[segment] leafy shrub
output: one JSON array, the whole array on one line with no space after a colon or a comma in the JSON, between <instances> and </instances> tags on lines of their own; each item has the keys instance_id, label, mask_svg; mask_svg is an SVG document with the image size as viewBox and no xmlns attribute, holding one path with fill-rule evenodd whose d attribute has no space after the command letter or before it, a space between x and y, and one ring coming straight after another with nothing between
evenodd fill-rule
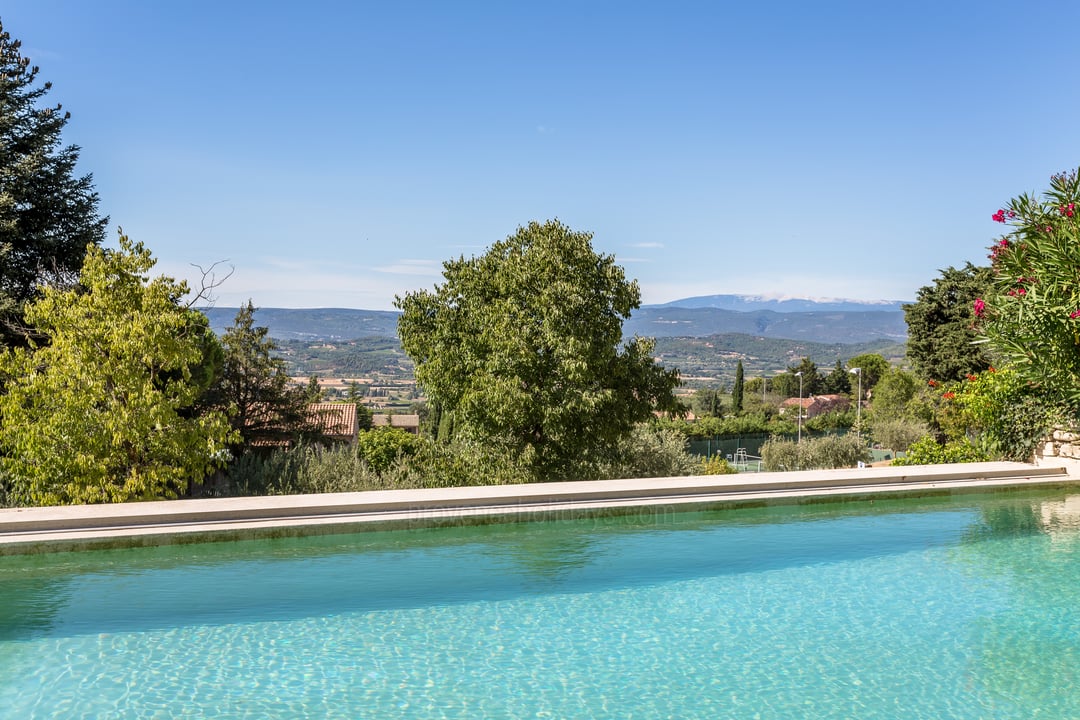
<instances>
[{"instance_id":1,"label":"leafy shrub","mask_svg":"<svg viewBox=\"0 0 1080 720\"><path fill-rule=\"evenodd\" d=\"M227 471L228 486L222 489L223 494L247 496L342 492L391 488L381 475L357 457L353 447L324 448L316 446L299 446L288 449L276 449L264 453L252 452L237 457L230 465Z\"/></svg>"},{"instance_id":2,"label":"leafy shrub","mask_svg":"<svg viewBox=\"0 0 1080 720\"><path fill-rule=\"evenodd\" d=\"M954 384L954 395L969 429L977 433L980 444L990 455L1010 460L1029 461L1033 459L1037 444L1048 436L1052 427L1065 423L1067 411L1064 406L1025 380L1012 367L997 371L991 369L985 372L968 376L967 380Z\"/></svg>"},{"instance_id":3,"label":"leafy shrub","mask_svg":"<svg viewBox=\"0 0 1080 720\"><path fill-rule=\"evenodd\" d=\"M782 471L854 467L860 462L868 462L870 458L869 450L858 436L849 434L842 436L827 436L805 440L801 443L773 437L761 447L763 467L768 471Z\"/></svg>"},{"instance_id":4,"label":"leafy shrub","mask_svg":"<svg viewBox=\"0 0 1080 720\"><path fill-rule=\"evenodd\" d=\"M768 415L764 412L756 412L728 418L705 417L692 421L679 418L658 420L656 426L663 428L669 428L679 431L684 437L701 439L722 436L736 436L769 433L777 435L796 433L797 426L794 420Z\"/></svg>"},{"instance_id":5,"label":"leafy shrub","mask_svg":"<svg viewBox=\"0 0 1080 720\"><path fill-rule=\"evenodd\" d=\"M514 455L512 446L490 439L480 442L462 438L447 444L412 435L398 429L380 428L360 434L357 448L340 446L328 448L302 446L240 456L228 467L227 484L219 493L230 495L271 495L525 483L547 480L536 475L533 466ZM641 423L621 444L616 455L596 462L587 476L570 479L639 478L731 473L736 471L720 458L704 463L686 450L686 438L674 429Z\"/></svg>"},{"instance_id":6,"label":"leafy shrub","mask_svg":"<svg viewBox=\"0 0 1080 720\"><path fill-rule=\"evenodd\" d=\"M745 435L769 432L770 424L770 418L763 412L757 412L726 418L720 424L718 435Z\"/></svg>"},{"instance_id":7,"label":"leafy shrub","mask_svg":"<svg viewBox=\"0 0 1080 720\"><path fill-rule=\"evenodd\" d=\"M716 475L737 474L737 469L735 468L723 458L718 455L714 455L710 458L702 459L698 475Z\"/></svg>"},{"instance_id":8,"label":"leafy shrub","mask_svg":"<svg viewBox=\"0 0 1080 720\"><path fill-rule=\"evenodd\" d=\"M490 440L484 441L456 440L450 444L440 443L423 437L414 453L401 457L382 473L392 487L445 487L525 483L538 481L530 468L514 456L512 447Z\"/></svg>"},{"instance_id":9,"label":"leafy shrub","mask_svg":"<svg viewBox=\"0 0 1080 720\"><path fill-rule=\"evenodd\" d=\"M388 426L381 426L359 433L357 440L357 455L378 473L388 469L392 463L399 458L414 455L417 451L421 442L419 437L402 429Z\"/></svg>"},{"instance_id":10,"label":"leafy shrub","mask_svg":"<svg viewBox=\"0 0 1080 720\"><path fill-rule=\"evenodd\" d=\"M871 434L874 441L883 447L900 452L906 451L910 445L930 433L927 425L919 421L900 418L893 419L876 419L873 424Z\"/></svg>"},{"instance_id":11,"label":"leafy shrub","mask_svg":"<svg viewBox=\"0 0 1080 720\"><path fill-rule=\"evenodd\" d=\"M659 427L648 424L640 424L622 441L617 458L601 467L599 477L606 478L636 478L681 476L700 474L701 468L697 457L687 453L687 438L676 429Z\"/></svg>"},{"instance_id":12,"label":"leafy shrub","mask_svg":"<svg viewBox=\"0 0 1080 720\"><path fill-rule=\"evenodd\" d=\"M763 444L760 451L764 470L769 471L789 471L803 469L807 467L805 447L795 442L776 437L772 437Z\"/></svg>"},{"instance_id":13,"label":"leafy shrub","mask_svg":"<svg viewBox=\"0 0 1080 720\"><path fill-rule=\"evenodd\" d=\"M890 465L897 466L978 462L990 459L988 455L967 440L953 440L941 445L932 436L926 436L910 445L905 456L894 459Z\"/></svg>"},{"instance_id":14,"label":"leafy shrub","mask_svg":"<svg viewBox=\"0 0 1080 720\"><path fill-rule=\"evenodd\" d=\"M856 411L853 409L848 409L829 412L804 420L804 429L822 432L833 430L845 429L853 427L856 421Z\"/></svg>"}]
</instances>

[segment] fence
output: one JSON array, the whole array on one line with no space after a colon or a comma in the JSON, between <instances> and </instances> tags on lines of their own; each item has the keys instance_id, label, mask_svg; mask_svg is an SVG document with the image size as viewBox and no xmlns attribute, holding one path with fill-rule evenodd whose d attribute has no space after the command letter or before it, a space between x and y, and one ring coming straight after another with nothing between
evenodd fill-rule
<instances>
[{"instance_id":1,"label":"fence","mask_svg":"<svg viewBox=\"0 0 1080 720\"><path fill-rule=\"evenodd\" d=\"M794 441L798 438L795 434L774 436L768 433L748 433L735 435L719 435L708 438L691 438L688 442L688 452L708 459L718 456L729 461L741 471L755 469L761 456L761 446L772 437ZM829 435L846 435L849 431L845 429L822 431L809 431L804 428L802 435L804 439Z\"/></svg>"},{"instance_id":2,"label":"fence","mask_svg":"<svg viewBox=\"0 0 1080 720\"><path fill-rule=\"evenodd\" d=\"M746 434L718 436L700 439L690 439L688 449L689 453L709 459L716 455L724 459L732 459L739 449L744 449L747 455L760 456L760 448L771 436L767 433Z\"/></svg>"}]
</instances>

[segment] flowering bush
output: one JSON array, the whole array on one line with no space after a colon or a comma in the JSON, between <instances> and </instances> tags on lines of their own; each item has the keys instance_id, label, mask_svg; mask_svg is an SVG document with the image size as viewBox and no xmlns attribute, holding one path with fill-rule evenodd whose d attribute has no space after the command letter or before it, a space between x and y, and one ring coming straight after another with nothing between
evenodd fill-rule
<instances>
[{"instance_id":1,"label":"flowering bush","mask_svg":"<svg viewBox=\"0 0 1080 720\"><path fill-rule=\"evenodd\" d=\"M1080 201L1080 177L1077 170L1053 176L1048 190L1039 198L1029 195L1021 195L993 214L992 219L1007 226L1010 230L992 246L990 256L994 277L993 295L975 300L973 310L986 337L997 352L1039 395L1050 401L1063 401L1073 408L1080 408L1080 223L1077 206Z\"/></svg>"},{"instance_id":2,"label":"flowering bush","mask_svg":"<svg viewBox=\"0 0 1080 720\"><path fill-rule=\"evenodd\" d=\"M1013 368L1005 368L999 371L993 370L971 376L964 382L958 384L955 397L970 433L975 433L980 447L993 456L1012 460L1029 461L1033 459L1037 443L1048 434L1053 426L1063 421L1062 409L1044 397L1038 388L1024 378Z\"/></svg>"},{"instance_id":3,"label":"flowering bush","mask_svg":"<svg viewBox=\"0 0 1080 720\"><path fill-rule=\"evenodd\" d=\"M969 375L963 380L950 383L935 383L936 395L932 401L931 438L955 454L961 446L977 450L970 456L980 459L1000 458L1030 462L1039 441L1047 436L1051 428L1065 422L1066 413L1063 405L1045 397L1038 386L1027 380L1013 366L998 370L992 367L986 371ZM924 443L920 446L923 458L930 447Z\"/></svg>"}]
</instances>

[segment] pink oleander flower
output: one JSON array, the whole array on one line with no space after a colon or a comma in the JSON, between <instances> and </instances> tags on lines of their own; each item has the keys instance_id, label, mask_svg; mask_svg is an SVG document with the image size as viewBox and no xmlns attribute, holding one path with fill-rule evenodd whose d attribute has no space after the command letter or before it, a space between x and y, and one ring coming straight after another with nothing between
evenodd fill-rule
<instances>
[{"instance_id":1,"label":"pink oleander flower","mask_svg":"<svg viewBox=\"0 0 1080 720\"><path fill-rule=\"evenodd\" d=\"M951 391L947 392L946 392L941 396L945 400L951 400L955 398L955 393Z\"/></svg>"},{"instance_id":2,"label":"pink oleander flower","mask_svg":"<svg viewBox=\"0 0 1080 720\"><path fill-rule=\"evenodd\" d=\"M1073 311L1069 314L1070 319L1075 319L1080 318L1080 309L1077 309Z\"/></svg>"},{"instance_id":3,"label":"pink oleander flower","mask_svg":"<svg viewBox=\"0 0 1080 720\"><path fill-rule=\"evenodd\" d=\"M931 387L937 387L937 383L938 384L935 380L932 379L928 381L928 385Z\"/></svg>"},{"instance_id":4,"label":"pink oleander flower","mask_svg":"<svg viewBox=\"0 0 1080 720\"><path fill-rule=\"evenodd\" d=\"M997 222L1004 223L1005 221L1005 211L1002 209L1000 209L992 215L992 220Z\"/></svg>"},{"instance_id":5,"label":"pink oleander flower","mask_svg":"<svg viewBox=\"0 0 1080 720\"><path fill-rule=\"evenodd\" d=\"M986 307L985 303L981 298L977 298L974 302L973 309L976 317L981 318L984 316Z\"/></svg>"}]
</instances>

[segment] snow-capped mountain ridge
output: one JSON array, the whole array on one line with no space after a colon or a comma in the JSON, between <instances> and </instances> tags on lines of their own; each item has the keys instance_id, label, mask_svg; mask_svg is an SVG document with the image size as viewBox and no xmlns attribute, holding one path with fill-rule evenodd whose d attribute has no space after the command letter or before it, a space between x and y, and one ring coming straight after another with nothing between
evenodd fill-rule
<instances>
[{"instance_id":1,"label":"snow-capped mountain ridge","mask_svg":"<svg viewBox=\"0 0 1080 720\"><path fill-rule=\"evenodd\" d=\"M902 312L902 306L911 301L891 300L878 300L872 301L836 298L821 298L801 297L776 293L751 295L733 294L724 294L690 297L647 307L660 308L713 308L741 312L751 312L761 310L770 310L776 312Z\"/></svg>"}]
</instances>

